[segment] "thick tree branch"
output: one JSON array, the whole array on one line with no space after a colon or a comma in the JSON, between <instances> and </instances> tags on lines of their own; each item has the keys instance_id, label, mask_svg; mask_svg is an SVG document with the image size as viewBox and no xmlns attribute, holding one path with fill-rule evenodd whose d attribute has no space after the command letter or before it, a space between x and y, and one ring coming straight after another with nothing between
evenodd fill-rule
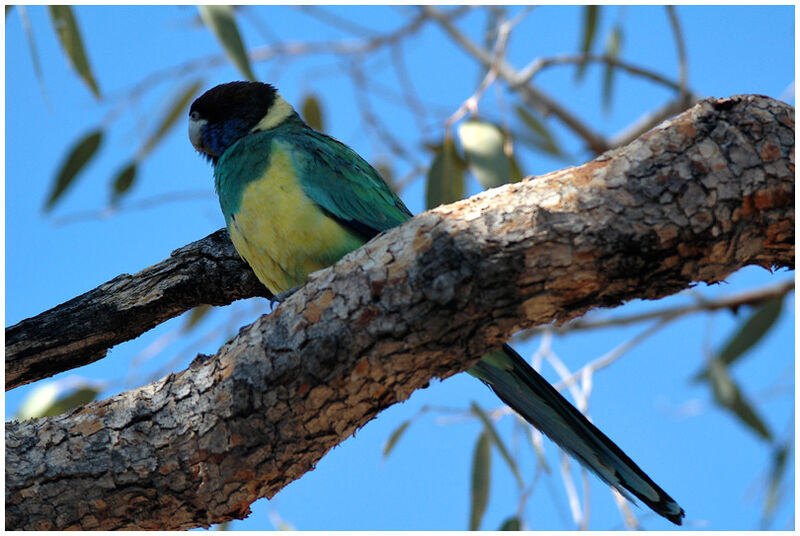
<instances>
[{"instance_id":1,"label":"thick tree branch","mask_svg":"<svg viewBox=\"0 0 800 536\"><path fill-rule=\"evenodd\" d=\"M434 377L445 378L472 365L481 354L522 328L571 319L597 306L614 306L634 298L657 299L702 281L717 282L744 265L794 268L794 115L792 107L765 97L748 96L705 101L632 143L586 164L489 191L469 199L428 212L380 236L331 267L314 274L307 285L269 315L260 318L212 356L199 356L187 370L61 416L6 424L6 528L143 528L180 529L244 517L255 499L269 497L313 467L323 455L389 405L403 400Z\"/></svg>"},{"instance_id":2,"label":"thick tree branch","mask_svg":"<svg viewBox=\"0 0 800 536\"><path fill-rule=\"evenodd\" d=\"M134 275L123 274L92 290L54 308L6 329L6 390L93 362L104 357L109 348L136 337L155 326L198 305L225 305L235 300L255 296L269 296L267 291L237 254L225 230L221 230L173 252L169 258Z\"/></svg>"}]
</instances>

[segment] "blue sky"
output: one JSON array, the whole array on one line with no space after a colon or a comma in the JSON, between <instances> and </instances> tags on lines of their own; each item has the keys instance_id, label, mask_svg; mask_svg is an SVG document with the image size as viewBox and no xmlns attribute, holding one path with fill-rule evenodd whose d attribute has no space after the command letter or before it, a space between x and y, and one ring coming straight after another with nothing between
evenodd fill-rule
<instances>
[{"instance_id":1,"label":"blue sky","mask_svg":"<svg viewBox=\"0 0 800 536\"><path fill-rule=\"evenodd\" d=\"M201 238L225 225L214 195L210 167L191 149L183 120L142 164L138 179L120 211L107 218L98 216L108 204L110 181L151 132L176 88L200 75L204 88L241 77L228 63L182 77L170 76L133 102L125 95L144 76L221 53L212 35L196 23L193 7L80 7L75 9L93 70L105 99L100 106L66 63L43 6L27 9L42 67L46 98L37 81L19 13L12 11L5 24L5 323L7 327L93 288L122 273L133 273L165 258L174 249ZM686 317L665 328L595 376L590 405L592 419L686 509L689 529L757 529L770 452L765 444L711 402L710 389L689 383L710 349L719 349L745 312L737 317L728 312ZM387 461L381 458L382 445L394 429L425 405L466 409L473 399L486 409L500 407L496 397L469 376L460 375L416 393L406 402L389 408L321 460L316 469L288 486L271 501L258 500L249 519L233 523L235 529L269 529L277 515L298 529L465 529L468 523L470 462L480 423L443 414L425 414L411 426ZM794 101L794 7L681 7L676 8L685 34L690 88L703 97L755 93ZM186 322L181 317L118 347L98 363L57 376L108 380L104 396L151 381L149 375L182 369L197 352L213 353L225 338L267 310L264 300L252 300L215 310L188 336L146 359ZM322 101L327 131L373 162L390 162L400 178L411 166L394 156L366 126L343 61L334 55L320 54L297 60L256 62L256 76L278 86L286 99L296 104L312 92ZM427 141L441 140L441 122L472 94L481 75L472 62L432 24L405 45L406 63L418 96L435 111L426 123ZM777 436L793 435L794 365L794 295L789 295L781 322L732 372ZM624 74L617 78L612 111L606 114L599 99L602 70L590 66L583 84L576 85L573 68L552 68L535 82L599 131L612 135L668 99L669 90ZM663 7L604 8L598 35L598 50L617 19L624 26L623 59L674 78L678 70L675 49ZM539 7L512 34L507 60L519 69L534 57L576 52L580 38L580 7ZM277 6L256 8L259 22L239 17L246 44L255 48L270 39L293 42L339 40L353 36L295 8ZM49 215L41 211L51 182L70 144L97 125L108 129L100 154ZM639 325L553 338L552 349L572 371L611 350L649 326ZM557 473L540 477L523 513L534 529L572 528L562 481ZM494 530L517 509L518 496L512 477L499 456L494 456L489 506L482 527ZM420 161L428 163L414 119L392 99L371 98L371 108ZM548 122L572 158L565 162L527 152L520 155L526 174L539 174L590 159L578 141L554 121ZM697 289L708 298L794 278L792 273L749 268L732 275L726 284ZM378 33L400 25L397 9L384 7L325 8ZM606 488L590 476L591 529L621 529L620 516ZM368 63L370 82L401 91L385 54ZM635 302L596 316L626 315L693 300L684 294L658 303ZM790 484L772 528L793 528L794 489ZM473 12L459 21L459 26L480 43L486 17ZM425 209L421 179L403 190L403 198L414 213ZM525 440L518 444L526 483L533 477L537 465ZM6 419L11 417L34 385L6 393ZM494 119L501 113L493 88L480 104L481 114ZM635 507L649 529L669 529L671 524ZM177 194L179 200L138 210L137 202ZM513 420L505 417L496 426L512 444ZM541 338L515 345L524 356L533 355ZM545 441L549 464L558 468L557 448ZM506 108L516 102L510 94L502 95ZM559 379L545 366L546 378Z\"/></svg>"}]
</instances>

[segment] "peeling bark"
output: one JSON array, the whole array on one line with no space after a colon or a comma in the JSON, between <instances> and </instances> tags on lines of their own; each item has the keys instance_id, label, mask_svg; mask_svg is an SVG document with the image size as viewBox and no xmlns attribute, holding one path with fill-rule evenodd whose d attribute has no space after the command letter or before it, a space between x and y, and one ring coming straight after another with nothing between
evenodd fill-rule
<instances>
[{"instance_id":1,"label":"peeling bark","mask_svg":"<svg viewBox=\"0 0 800 536\"><path fill-rule=\"evenodd\" d=\"M586 164L485 192L470 199L429 211L371 241L332 267L313 274L310 282L272 313L245 327L213 356L199 356L187 370L60 416L6 424L6 528L77 529L145 528L182 529L245 517L254 499L271 496L309 470L331 449L391 404L403 400L434 377L444 378L470 367L482 354L521 328L566 321L596 307L612 307L634 298L657 299L702 281L717 282L744 265L794 268L794 115L792 107L763 96L708 99L623 147Z\"/></svg>"}]
</instances>

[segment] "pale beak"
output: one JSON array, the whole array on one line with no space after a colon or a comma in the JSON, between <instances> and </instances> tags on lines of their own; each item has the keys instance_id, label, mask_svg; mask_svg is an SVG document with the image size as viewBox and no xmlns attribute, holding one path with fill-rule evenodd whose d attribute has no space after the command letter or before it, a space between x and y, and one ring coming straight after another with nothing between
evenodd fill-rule
<instances>
[{"instance_id":1,"label":"pale beak","mask_svg":"<svg viewBox=\"0 0 800 536\"><path fill-rule=\"evenodd\" d=\"M189 138L193 146L200 152L207 153L207 151L202 144L202 130L207 123L207 119L197 119L189 118L188 131Z\"/></svg>"}]
</instances>

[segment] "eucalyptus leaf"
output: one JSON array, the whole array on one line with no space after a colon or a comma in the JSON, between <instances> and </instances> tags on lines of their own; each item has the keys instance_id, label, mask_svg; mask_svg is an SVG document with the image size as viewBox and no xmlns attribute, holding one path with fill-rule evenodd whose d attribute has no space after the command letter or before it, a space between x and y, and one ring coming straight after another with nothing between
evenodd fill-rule
<instances>
[{"instance_id":1,"label":"eucalyptus leaf","mask_svg":"<svg viewBox=\"0 0 800 536\"><path fill-rule=\"evenodd\" d=\"M15 417L20 419L38 418L59 415L72 409L90 402L96 398L100 391L97 387L86 384L79 385L66 390L61 387L61 383L53 381L45 384L33 390L23 402Z\"/></svg>"},{"instance_id":2,"label":"eucalyptus leaf","mask_svg":"<svg viewBox=\"0 0 800 536\"><path fill-rule=\"evenodd\" d=\"M130 189L135 181L137 169L137 165L135 161L131 162L118 172L112 183L112 192L111 201L112 205L116 205L119 201Z\"/></svg>"},{"instance_id":3,"label":"eucalyptus leaf","mask_svg":"<svg viewBox=\"0 0 800 536\"><path fill-rule=\"evenodd\" d=\"M524 483L516 463L513 459L497 431L492 422L482 409L473 401L470 406L472 413L477 416L482 423L485 431L493 442L508 465L514 476L520 489L524 488Z\"/></svg>"},{"instance_id":4,"label":"eucalyptus leaf","mask_svg":"<svg viewBox=\"0 0 800 536\"><path fill-rule=\"evenodd\" d=\"M212 309L212 305L204 304L195 307L190 311L184 324L180 330L185 333L190 331L199 324L199 323Z\"/></svg>"},{"instance_id":5,"label":"eucalyptus leaf","mask_svg":"<svg viewBox=\"0 0 800 536\"><path fill-rule=\"evenodd\" d=\"M396 445L399 440L409 427L412 422L410 419L405 421L393 431L384 445L382 454L384 459L387 458Z\"/></svg>"},{"instance_id":6,"label":"eucalyptus leaf","mask_svg":"<svg viewBox=\"0 0 800 536\"><path fill-rule=\"evenodd\" d=\"M101 97L100 92L96 81L92 73L83 44L82 37L71 7L67 5L52 5L48 7L52 22L58 36L62 48L69 59L72 65L97 98Z\"/></svg>"},{"instance_id":7,"label":"eucalyptus leaf","mask_svg":"<svg viewBox=\"0 0 800 536\"><path fill-rule=\"evenodd\" d=\"M323 131L324 127L323 117L321 107L318 99L313 95L308 95L303 100L301 106L301 115L304 121L310 126L316 130Z\"/></svg>"},{"instance_id":8,"label":"eucalyptus leaf","mask_svg":"<svg viewBox=\"0 0 800 536\"><path fill-rule=\"evenodd\" d=\"M469 530L478 530L488 503L489 493L491 464L490 441L488 433L484 431L480 434L476 443L473 458L471 480L471 500L470 511Z\"/></svg>"},{"instance_id":9,"label":"eucalyptus leaf","mask_svg":"<svg viewBox=\"0 0 800 536\"><path fill-rule=\"evenodd\" d=\"M773 514L776 506L778 505L780 493L780 485L786 472L788 459L791 448L791 438L785 442L777 446L772 453L768 490L765 499L764 508L762 516L762 526ZM762 530L767 529L763 525Z\"/></svg>"},{"instance_id":10,"label":"eucalyptus leaf","mask_svg":"<svg viewBox=\"0 0 800 536\"><path fill-rule=\"evenodd\" d=\"M520 518L516 516L513 516L506 519L502 524L499 529L501 531L522 531L522 526Z\"/></svg>"},{"instance_id":11,"label":"eucalyptus leaf","mask_svg":"<svg viewBox=\"0 0 800 536\"><path fill-rule=\"evenodd\" d=\"M607 63L605 67L603 84L602 97L603 106L606 111L610 110L612 99L612 94L615 69L613 65ZM618 59L622 41L622 27L617 24L609 35L606 47L606 54L613 59Z\"/></svg>"},{"instance_id":12,"label":"eucalyptus leaf","mask_svg":"<svg viewBox=\"0 0 800 536\"><path fill-rule=\"evenodd\" d=\"M482 186L487 189L492 188L508 183L511 176L511 172L509 159L504 150L505 137L502 131L498 126L485 121L472 119L461 123L458 128L458 134L465 157L470 170Z\"/></svg>"},{"instance_id":13,"label":"eucalyptus leaf","mask_svg":"<svg viewBox=\"0 0 800 536\"><path fill-rule=\"evenodd\" d=\"M27 8L24 6L19 6L18 9L19 14L26 36L32 59L35 75L45 99L49 103L48 99L42 71L31 25L27 12ZM7 10L11 6L6 6Z\"/></svg>"},{"instance_id":14,"label":"eucalyptus leaf","mask_svg":"<svg viewBox=\"0 0 800 536\"><path fill-rule=\"evenodd\" d=\"M600 6L594 5L587 5L583 7L583 24L581 38L581 46L580 50L582 54L589 54L595 38L599 16ZM582 61L577 65L576 78L581 79L585 73L586 61Z\"/></svg>"},{"instance_id":15,"label":"eucalyptus leaf","mask_svg":"<svg viewBox=\"0 0 800 536\"><path fill-rule=\"evenodd\" d=\"M95 155L103 139L103 132L100 130L95 130L86 135L73 146L64 161L60 167L44 208L46 212L51 210L64 193L74 182L76 178L81 171Z\"/></svg>"},{"instance_id":16,"label":"eucalyptus leaf","mask_svg":"<svg viewBox=\"0 0 800 536\"><path fill-rule=\"evenodd\" d=\"M233 7L226 5L204 5L198 7L202 20L219 41L228 57L237 69L250 81L256 81L248 56L234 17Z\"/></svg>"},{"instance_id":17,"label":"eucalyptus leaf","mask_svg":"<svg viewBox=\"0 0 800 536\"><path fill-rule=\"evenodd\" d=\"M709 376L715 400L721 407L736 415L743 424L752 430L763 439L770 440L772 436L767 426L744 396L729 374L727 365L716 358L709 361Z\"/></svg>"},{"instance_id":18,"label":"eucalyptus leaf","mask_svg":"<svg viewBox=\"0 0 800 536\"><path fill-rule=\"evenodd\" d=\"M451 137L446 136L442 145L437 148L434 159L427 173L426 188L426 208L430 209L440 205L450 203L462 199L464 195L464 172L466 168L466 164L456 151L455 144Z\"/></svg>"},{"instance_id":19,"label":"eucalyptus leaf","mask_svg":"<svg viewBox=\"0 0 800 536\"><path fill-rule=\"evenodd\" d=\"M719 361L727 365L731 365L744 355L749 350L765 337L782 313L783 298L779 297L766 302L753 312L740 326L727 341L716 357ZM694 382L707 378L708 371L704 370L693 377Z\"/></svg>"}]
</instances>

